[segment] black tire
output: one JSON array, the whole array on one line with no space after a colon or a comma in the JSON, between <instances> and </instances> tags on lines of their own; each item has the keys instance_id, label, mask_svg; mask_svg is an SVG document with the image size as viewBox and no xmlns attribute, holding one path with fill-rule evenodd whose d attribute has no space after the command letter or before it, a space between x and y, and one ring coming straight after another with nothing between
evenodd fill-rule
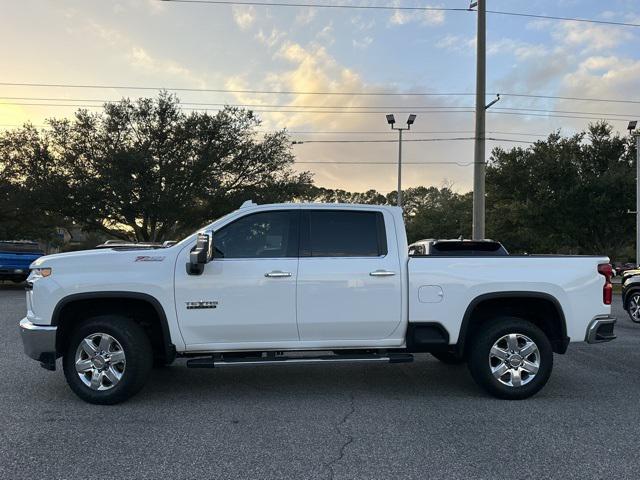
<instances>
[{"instance_id":1,"label":"black tire","mask_svg":"<svg viewBox=\"0 0 640 480\"><path fill-rule=\"evenodd\" d=\"M528 398L535 394L548 382L553 366L553 353L551 344L545 333L532 323L516 317L501 317L489 321L481 326L469 343L469 348L467 358L469 370L476 383L490 394L501 399L518 400ZM510 386L503 383L492 374L490 365L489 354L494 344L504 336L511 334L517 334L526 336L534 342L538 348L539 364L537 373L527 381L529 374L523 373L523 384L519 386ZM510 381L510 373L501 378Z\"/></svg>"},{"instance_id":2,"label":"black tire","mask_svg":"<svg viewBox=\"0 0 640 480\"><path fill-rule=\"evenodd\" d=\"M452 365L457 365L461 364L465 362L465 358L464 357L453 352L447 351L441 351L439 352L431 352L432 355L441 362L445 364Z\"/></svg>"},{"instance_id":3,"label":"black tire","mask_svg":"<svg viewBox=\"0 0 640 480\"><path fill-rule=\"evenodd\" d=\"M152 367L153 361L153 355L151 345L148 337L140 326L132 320L117 315L105 315L92 318L82 322L72 332L63 360L63 369L67 382L74 393L79 397L89 403L96 404L110 405L120 403L134 395L144 386ZM76 371L75 362L75 356L80 343L88 336L97 333L110 334L121 346L126 359L126 366L118 383L106 390L93 390L83 382Z\"/></svg>"},{"instance_id":4,"label":"black tire","mask_svg":"<svg viewBox=\"0 0 640 480\"><path fill-rule=\"evenodd\" d=\"M636 291L632 291L627 294L627 298L625 302L626 304L625 310L626 310L631 321L635 323L640 323L640 316L636 319L633 315L631 310L632 302L633 298L640 293L639 291L635 290Z\"/></svg>"}]
</instances>

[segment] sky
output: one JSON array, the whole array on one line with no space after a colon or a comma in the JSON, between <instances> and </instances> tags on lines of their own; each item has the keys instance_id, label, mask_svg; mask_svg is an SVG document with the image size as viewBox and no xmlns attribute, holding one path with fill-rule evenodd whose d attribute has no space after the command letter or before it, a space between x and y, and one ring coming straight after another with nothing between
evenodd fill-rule
<instances>
[{"instance_id":1,"label":"sky","mask_svg":"<svg viewBox=\"0 0 640 480\"><path fill-rule=\"evenodd\" d=\"M103 85L110 88L73 88L0 85L0 129L12 128L25 122L43 126L47 118L71 116L79 103L154 95L155 91L112 88L118 86L304 92L289 95L221 92L177 92L182 103L247 104L261 111L264 132L285 128L298 143L292 147L297 159L296 169L312 171L316 185L358 191L376 189L385 194L395 189L397 180L397 143L330 143L337 140L397 140L397 134L389 130L384 113L394 113L399 124L412 112L418 115L411 131L404 134L404 140L426 140L403 143L403 188L422 185L449 186L462 193L471 190L473 174L473 140L474 112L476 13L468 12L294 8L161 2L157 0L78 1L23 0L3 3L0 37L0 82L19 83ZM623 134L630 119L640 118L640 105L623 101L640 101L640 28L504 16L487 14L487 103L499 92L502 99L489 110L486 121L487 141L487 157L493 147L521 147L556 130L568 135L580 131L599 118L607 118ZM532 0L524 1L488 0L488 9L495 10L640 23L638 0ZM347 0L340 2L355 5L421 6L467 8L468 0L421 2L406 0ZM623 100L618 103L513 97L514 93ZM395 94L379 96L312 95L307 92L358 92ZM465 93L470 95L409 96L405 93Z\"/></svg>"}]
</instances>

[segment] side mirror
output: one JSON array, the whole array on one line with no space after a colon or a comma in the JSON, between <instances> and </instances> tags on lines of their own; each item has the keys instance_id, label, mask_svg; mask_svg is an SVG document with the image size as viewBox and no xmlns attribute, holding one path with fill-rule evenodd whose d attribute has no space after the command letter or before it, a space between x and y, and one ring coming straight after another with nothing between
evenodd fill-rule
<instances>
[{"instance_id":1,"label":"side mirror","mask_svg":"<svg viewBox=\"0 0 640 480\"><path fill-rule=\"evenodd\" d=\"M197 237L196 245L190 253L189 263L187 263L187 273L190 275L200 275L203 273L205 264L210 262L213 258L213 236L207 233L199 233Z\"/></svg>"}]
</instances>

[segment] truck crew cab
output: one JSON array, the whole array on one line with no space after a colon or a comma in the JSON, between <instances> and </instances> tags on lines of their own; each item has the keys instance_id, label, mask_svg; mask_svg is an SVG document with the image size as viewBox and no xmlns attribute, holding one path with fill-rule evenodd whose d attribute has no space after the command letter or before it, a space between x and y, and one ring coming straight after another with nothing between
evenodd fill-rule
<instances>
[{"instance_id":1,"label":"truck crew cab","mask_svg":"<svg viewBox=\"0 0 640 480\"><path fill-rule=\"evenodd\" d=\"M409 362L415 352L431 352L444 361L466 361L475 381L490 394L507 399L521 399L533 395L545 385L551 373L554 353L564 354L570 342L601 343L612 339L615 320L611 315L611 268L606 257L536 256L409 256L401 208L385 206L329 204L296 204L256 205L247 201L242 207L176 244L163 248L141 249L129 246L44 256L33 262L27 286L27 315L20 323L25 352L53 371L60 356L68 385L81 398L92 403L111 404L123 401L141 389L153 365L169 364L177 357L187 357L186 367L199 368L298 363L367 362Z\"/></svg>"}]
</instances>

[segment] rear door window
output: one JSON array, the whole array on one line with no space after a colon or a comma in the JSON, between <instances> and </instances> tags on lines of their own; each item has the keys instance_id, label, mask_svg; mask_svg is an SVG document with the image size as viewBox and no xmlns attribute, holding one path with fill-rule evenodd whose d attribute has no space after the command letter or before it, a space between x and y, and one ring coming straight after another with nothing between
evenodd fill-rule
<instances>
[{"instance_id":1,"label":"rear door window","mask_svg":"<svg viewBox=\"0 0 640 480\"><path fill-rule=\"evenodd\" d=\"M346 210L305 210L303 214L303 222L301 256L314 257L374 257L387 255L387 246L384 220L382 212Z\"/></svg>"}]
</instances>

